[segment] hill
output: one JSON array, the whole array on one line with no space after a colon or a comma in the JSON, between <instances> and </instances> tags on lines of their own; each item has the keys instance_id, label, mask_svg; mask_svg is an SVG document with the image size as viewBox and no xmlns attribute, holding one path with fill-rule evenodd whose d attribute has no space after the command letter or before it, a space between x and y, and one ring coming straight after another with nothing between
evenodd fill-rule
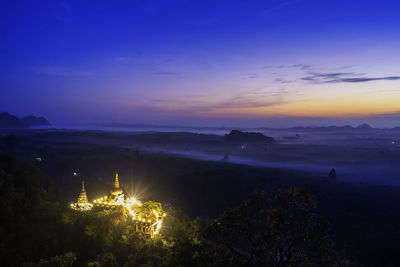
<instances>
[{"instance_id":1,"label":"hill","mask_svg":"<svg viewBox=\"0 0 400 267\"><path fill-rule=\"evenodd\" d=\"M6 112L1 112L0 115L0 128L5 129L9 128L8 129L12 128L19 129L29 128L29 126L24 122L15 116Z\"/></svg>"},{"instance_id":2,"label":"hill","mask_svg":"<svg viewBox=\"0 0 400 267\"><path fill-rule=\"evenodd\" d=\"M244 132L237 130L232 130L230 133L225 135L225 139L227 142L234 143L261 143L259 142L270 143L276 141L271 137L266 136L261 133L257 132Z\"/></svg>"},{"instance_id":3,"label":"hill","mask_svg":"<svg viewBox=\"0 0 400 267\"><path fill-rule=\"evenodd\" d=\"M20 119L27 125L30 126L49 126L51 125L49 121L43 117L38 117L31 115L27 116Z\"/></svg>"}]
</instances>

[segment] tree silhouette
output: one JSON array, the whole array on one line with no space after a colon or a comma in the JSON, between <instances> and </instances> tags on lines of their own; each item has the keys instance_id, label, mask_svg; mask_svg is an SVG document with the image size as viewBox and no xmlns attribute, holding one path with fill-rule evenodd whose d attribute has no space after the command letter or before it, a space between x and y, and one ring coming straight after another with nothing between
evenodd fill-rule
<instances>
[{"instance_id":1,"label":"tree silhouette","mask_svg":"<svg viewBox=\"0 0 400 267\"><path fill-rule=\"evenodd\" d=\"M332 266L336 264L337 260L329 234L327 224L315 213L316 203L310 192L304 189L290 188L285 190L281 190L275 196L271 197L264 193L257 193L254 199L245 202L237 208L228 210L217 220L207 227L205 234L208 242L214 265L233 266L237 265L250 266Z\"/></svg>"}]
</instances>

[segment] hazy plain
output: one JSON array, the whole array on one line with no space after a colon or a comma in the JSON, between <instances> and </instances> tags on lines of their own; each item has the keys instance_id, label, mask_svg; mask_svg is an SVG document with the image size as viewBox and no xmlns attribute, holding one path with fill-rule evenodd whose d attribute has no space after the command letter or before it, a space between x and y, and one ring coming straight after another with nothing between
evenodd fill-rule
<instances>
[{"instance_id":1,"label":"hazy plain","mask_svg":"<svg viewBox=\"0 0 400 267\"><path fill-rule=\"evenodd\" d=\"M344 181L358 181L375 184L386 185L400 185L400 180L400 129L363 129L340 127L303 127L284 129L270 129L266 128L250 129L240 129L246 131L255 131L260 132L275 139L275 143L254 143L245 141L235 144L227 143L223 136L231 130L223 128L188 128L160 127L156 128L146 127L123 128L101 127L91 127L89 128L59 129L42 129L25 135L25 140L39 141L45 143L64 142L110 145L136 150L143 150L173 154L196 159L214 161L223 161L234 164L241 164L272 168L286 168L310 172L322 176L327 176L332 167L337 171L337 179Z\"/></svg>"}]
</instances>

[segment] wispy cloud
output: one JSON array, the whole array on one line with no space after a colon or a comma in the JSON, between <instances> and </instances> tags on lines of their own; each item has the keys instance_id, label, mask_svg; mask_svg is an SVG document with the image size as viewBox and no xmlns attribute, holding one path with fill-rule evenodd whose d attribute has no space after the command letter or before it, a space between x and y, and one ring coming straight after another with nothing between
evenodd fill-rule
<instances>
[{"instance_id":1,"label":"wispy cloud","mask_svg":"<svg viewBox=\"0 0 400 267\"><path fill-rule=\"evenodd\" d=\"M31 71L38 74L48 75L59 76L88 76L95 75L95 73L87 71L78 70L69 68L50 66L44 66L40 67L34 67L30 68Z\"/></svg>"},{"instance_id":2,"label":"wispy cloud","mask_svg":"<svg viewBox=\"0 0 400 267\"><path fill-rule=\"evenodd\" d=\"M256 79L258 76L258 74L257 73L254 73L247 75L243 77L242 76L242 80L252 79Z\"/></svg>"},{"instance_id":3,"label":"wispy cloud","mask_svg":"<svg viewBox=\"0 0 400 267\"><path fill-rule=\"evenodd\" d=\"M217 112L225 110L229 110L250 109L267 107L278 106L286 103L283 99L277 98L279 99L272 99L263 101L259 100L243 98L233 98L224 102L216 103L215 105L211 106L204 106L200 109L197 110L203 111L200 113L210 113Z\"/></svg>"},{"instance_id":4,"label":"wispy cloud","mask_svg":"<svg viewBox=\"0 0 400 267\"><path fill-rule=\"evenodd\" d=\"M216 110L218 109L241 108L255 108L275 106L285 103L284 97L288 92L284 90L273 91L271 92L267 92L253 91L252 90L239 94L235 96L219 102L207 107L208 109L212 109Z\"/></svg>"},{"instance_id":5,"label":"wispy cloud","mask_svg":"<svg viewBox=\"0 0 400 267\"><path fill-rule=\"evenodd\" d=\"M163 75L167 76L172 75L178 75L181 73L169 71L155 71L151 74L156 75Z\"/></svg>"},{"instance_id":6,"label":"wispy cloud","mask_svg":"<svg viewBox=\"0 0 400 267\"><path fill-rule=\"evenodd\" d=\"M345 65L338 68L340 69L346 69L356 67L359 65L357 64L351 64L349 65Z\"/></svg>"},{"instance_id":7,"label":"wispy cloud","mask_svg":"<svg viewBox=\"0 0 400 267\"><path fill-rule=\"evenodd\" d=\"M362 82L376 81L383 80L400 80L400 76L387 76L385 77L373 77L367 78L369 77L357 78L347 78L340 80L343 82L351 82L355 83Z\"/></svg>"},{"instance_id":8,"label":"wispy cloud","mask_svg":"<svg viewBox=\"0 0 400 267\"><path fill-rule=\"evenodd\" d=\"M151 99L150 102L151 107L160 111L165 110L170 113L201 114L215 114L224 113L228 110L235 110L278 106L287 103L286 95L293 93L283 89L272 91L267 91L260 89L252 89L237 94L231 97L213 100L205 96L199 96L181 99Z\"/></svg>"},{"instance_id":9,"label":"wispy cloud","mask_svg":"<svg viewBox=\"0 0 400 267\"><path fill-rule=\"evenodd\" d=\"M387 80L391 81L396 80L400 80L400 76L394 76L372 77L367 77L362 73L346 72L324 73L320 73L310 72L308 76L302 77L301 80L306 81L310 83L320 84L335 83L358 83L376 81L380 81Z\"/></svg>"},{"instance_id":10,"label":"wispy cloud","mask_svg":"<svg viewBox=\"0 0 400 267\"><path fill-rule=\"evenodd\" d=\"M290 66L293 68L298 68L303 70L307 70L311 69L312 65L308 64L295 64Z\"/></svg>"},{"instance_id":11,"label":"wispy cloud","mask_svg":"<svg viewBox=\"0 0 400 267\"><path fill-rule=\"evenodd\" d=\"M119 57L114 57L114 60L118 62L129 62L131 59L129 57L117 56Z\"/></svg>"},{"instance_id":12,"label":"wispy cloud","mask_svg":"<svg viewBox=\"0 0 400 267\"><path fill-rule=\"evenodd\" d=\"M270 65L267 65L262 67L264 69L269 69L274 67Z\"/></svg>"},{"instance_id":13,"label":"wispy cloud","mask_svg":"<svg viewBox=\"0 0 400 267\"><path fill-rule=\"evenodd\" d=\"M310 70L312 67L313 66L309 64L299 63L297 64L287 65L283 64L274 66L272 65L268 65L261 67L264 69L272 69L270 68L277 69L286 69L295 68L303 70Z\"/></svg>"},{"instance_id":14,"label":"wispy cloud","mask_svg":"<svg viewBox=\"0 0 400 267\"><path fill-rule=\"evenodd\" d=\"M293 83L297 80L288 80L280 78L275 78L274 81L278 83L283 84Z\"/></svg>"}]
</instances>

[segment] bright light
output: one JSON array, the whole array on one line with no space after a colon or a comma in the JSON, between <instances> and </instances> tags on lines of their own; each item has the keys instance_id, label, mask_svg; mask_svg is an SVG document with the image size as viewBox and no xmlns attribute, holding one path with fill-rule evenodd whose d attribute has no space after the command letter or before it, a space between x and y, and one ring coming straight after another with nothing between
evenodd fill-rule
<instances>
[{"instance_id":1,"label":"bright light","mask_svg":"<svg viewBox=\"0 0 400 267\"><path fill-rule=\"evenodd\" d=\"M82 188L83 192L82 190L79 200L84 193L86 203L82 203L82 201L76 203L71 203L70 206L73 209L79 211L86 211L91 210L93 206L101 208L114 208L118 206L123 206L127 210L131 217L134 222L143 222L144 230L141 226L140 228L147 233L151 232L150 233L150 237L155 237L160 231L162 223L163 218L167 214L162 212L161 204L155 202L156 208L149 211L148 208L143 208L142 209L143 205L141 201L134 197L125 198L121 188L117 188L118 190L111 191L109 196L105 196L97 199L93 201L94 205L91 203L87 202L86 192ZM143 214L144 217L139 217L138 214ZM74 175L79 175L79 173L74 172ZM154 205L154 201L153 203L149 203L150 206ZM158 214L161 212L162 216Z\"/></svg>"},{"instance_id":2,"label":"bright light","mask_svg":"<svg viewBox=\"0 0 400 267\"><path fill-rule=\"evenodd\" d=\"M159 220L155 222L155 224L154 222L152 226L155 227L154 234L155 235L157 235L159 232L162 226L162 220Z\"/></svg>"},{"instance_id":3,"label":"bright light","mask_svg":"<svg viewBox=\"0 0 400 267\"><path fill-rule=\"evenodd\" d=\"M93 204L89 203L71 203L70 206L72 209L79 211L88 211L92 209L93 208Z\"/></svg>"}]
</instances>

